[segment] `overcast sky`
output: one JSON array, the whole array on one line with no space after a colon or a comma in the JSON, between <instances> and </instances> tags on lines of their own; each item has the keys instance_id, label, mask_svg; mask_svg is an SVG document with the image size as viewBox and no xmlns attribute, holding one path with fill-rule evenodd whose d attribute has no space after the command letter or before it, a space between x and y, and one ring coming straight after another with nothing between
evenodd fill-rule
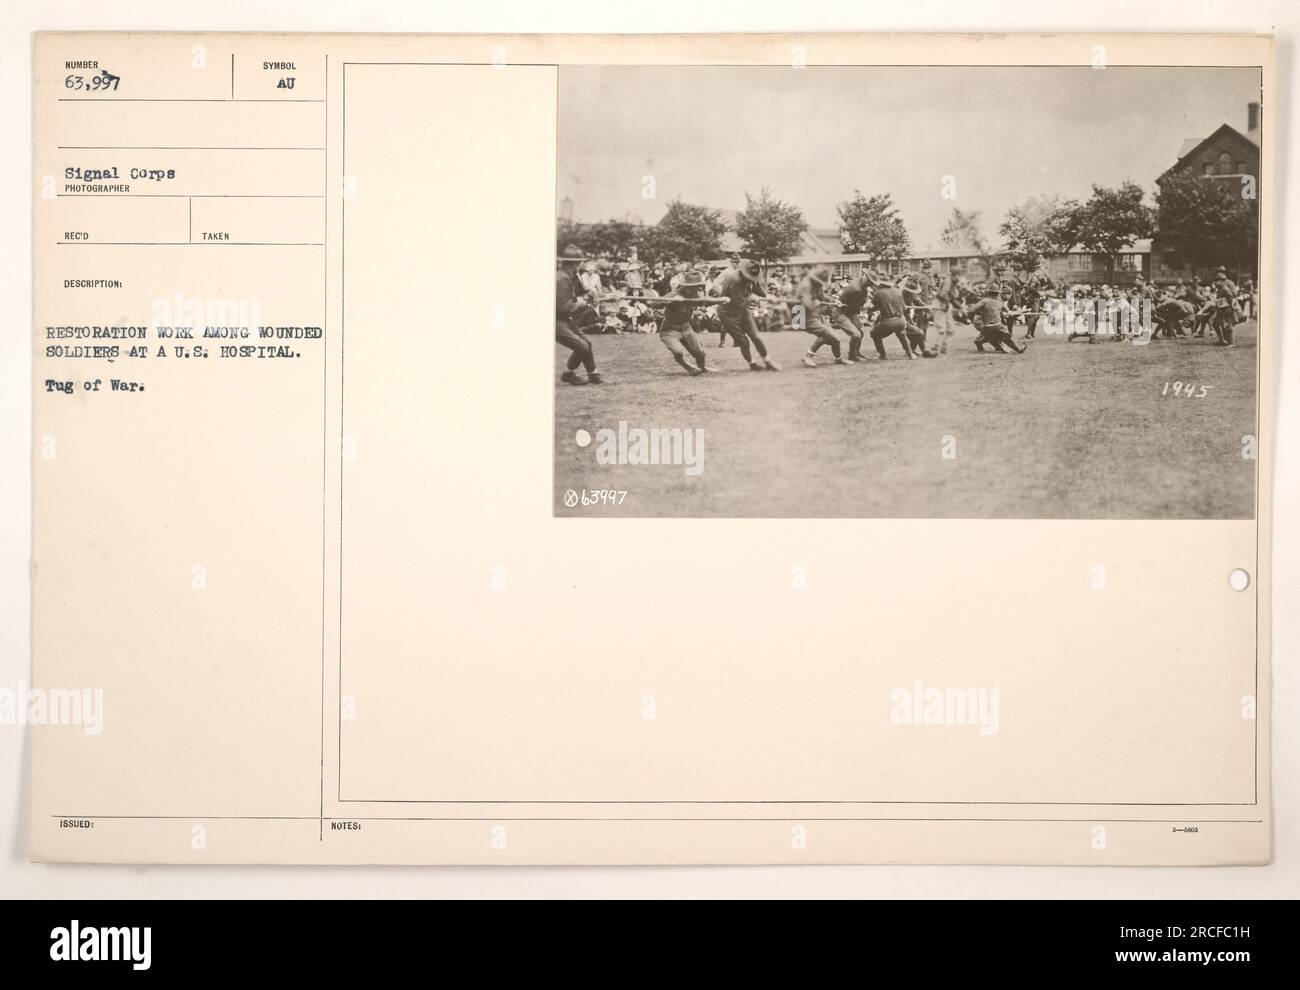
<instances>
[{"instance_id":1,"label":"overcast sky","mask_svg":"<svg viewBox=\"0 0 1300 990\"><path fill-rule=\"evenodd\" d=\"M811 67L801 70L783 67L563 67L560 71L558 198L573 197L575 220L594 221L630 215L655 223L673 198L716 208L743 209L746 194L767 185L777 197L799 206L812 227L838 227L836 205L858 189L867 194L891 192L917 247L935 246L952 207L981 210L990 236L1008 207L1032 195L1057 193L1084 199L1093 183L1111 186L1130 178L1152 194L1156 177L1172 164L1185 137L1206 137L1225 121L1245 133L1247 103L1260 99L1258 69L1218 68ZM655 176L656 200L643 200L641 180L646 173ZM941 178L955 176L957 199L941 199Z\"/></svg>"}]
</instances>

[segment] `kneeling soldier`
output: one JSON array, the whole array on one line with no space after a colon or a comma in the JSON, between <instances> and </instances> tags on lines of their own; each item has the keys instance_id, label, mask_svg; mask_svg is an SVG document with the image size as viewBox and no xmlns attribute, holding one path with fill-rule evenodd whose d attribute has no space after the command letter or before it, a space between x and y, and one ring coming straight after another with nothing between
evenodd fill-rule
<instances>
[{"instance_id":1,"label":"kneeling soldier","mask_svg":"<svg viewBox=\"0 0 1300 990\"><path fill-rule=\"evenodd\" d=\"M986 283L982 292L982 299L972 312L973 322L979 335L975 341L976 349L982 353L984 343L991 344L995 351L1005 354L1004 345L1019 354L1028 350L1024 344L1017 344L1006 326L1005 321L1009 315L1002 299L999 287L992 283Z\"/></svg>"}]
</instances>

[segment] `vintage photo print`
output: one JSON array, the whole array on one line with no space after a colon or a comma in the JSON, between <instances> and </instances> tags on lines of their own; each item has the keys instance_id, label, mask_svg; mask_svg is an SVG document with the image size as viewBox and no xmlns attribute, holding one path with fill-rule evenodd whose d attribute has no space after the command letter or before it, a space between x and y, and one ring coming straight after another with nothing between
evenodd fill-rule
<instances>
[{"instance_id":1,"label":"vintage photo print","mask_svg":"<svg viewBox=\"0 0 1300 990\"><path fill-rule=\"evenodd\" d=\"M1271 855L1270 536L1276 337L1271 334L1273 39L1264 36L952 35L481 36L46 34L35 46L32 656L31 698L62 700L54 724L31 724L30 855L45 863L550 864L994 863L1146 866L1265 863Z\"/></svg>"},{"instance_id":2,"label":"vintage photo print","mask_svg":"<svg viewBox=\"0 0 1300 990\"><path fill-rule=\"evenodd\" d=\"M813 66L561 66L558 83L554 512L566 516L1161 519L1250 519L1256 516L1262 71L1258 67L982 66Z\"/></svg>"}]
</instances>

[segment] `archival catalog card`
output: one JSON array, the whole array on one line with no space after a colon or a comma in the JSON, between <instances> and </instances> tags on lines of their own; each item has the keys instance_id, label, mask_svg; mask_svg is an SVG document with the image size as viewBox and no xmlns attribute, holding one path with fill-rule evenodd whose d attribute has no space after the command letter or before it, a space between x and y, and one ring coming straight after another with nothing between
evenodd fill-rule
<instances>
[{"instance_id":1,"label":"archival catalog card","mask_svg":"<svg viewBox=\"0 0 1300 990\"><path fill-rule=\"evenodd\" d=\"M35 38L33 680L0 700L34 726L32 856L39 861L408 864L862 863L1257 864L1269 861L1269 536L1273 411L1273 40L1265 36L403 36L44 33Z\"/></svg>"}]
</instances>

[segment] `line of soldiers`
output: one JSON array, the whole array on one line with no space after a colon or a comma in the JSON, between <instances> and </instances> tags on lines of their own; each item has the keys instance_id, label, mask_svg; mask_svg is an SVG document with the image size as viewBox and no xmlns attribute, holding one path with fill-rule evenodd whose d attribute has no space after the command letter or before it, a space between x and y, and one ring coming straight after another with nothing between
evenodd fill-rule
<instances>
[{"instance_id":1,"label":"line of soldiers","mask_svg":"<svg viewBox=\"0 0 1300 990\"><path fill-rule=\"evenodd\" d=\"M879 358L887 359L886 338L895 337L907 359L939 357L947 351L948 339L960 323L974 327L976 351L1024 354L1044 315L1060 315L1061 297L1040 263L1028 267L995 265L991 277L971 287L955 269L939 276L928 259L922 259L919 270L896 277L882 271L869 271L833 285L829 266L815 266L798 281L792 298L773 298L764 287L758 263L732 254L729 267L713 278L694 266L665 277L662 295L636 293L638 302L665 309L659 337L679 365L691 375L711 373L698 333L706 318L716 321L720 345L732 339L751 370L779 371L759 333L751 303L763 300L789 309L791 327L814 337L800 363L815 368L820 350L828 349L835 364L850 365L861 363L863 339L869 335ZM1219 344L1232 345L1232 325L1242 317L1233 304L1241 292L1220 267L1210 288L1194 284L1160 292L1139 276L1129 293L1113 293L1104 286L1097 297L1083 291L1074 295L1076 304L1105 302L1107 309L1132 319L1148 302L1156 323L1153 338L1187 335L1183 328L1189 319L1197 320L1196 336L1211 328ZM580 270L586 256L571 244L561 252L557 281L556 340L572 352L560 380L573 385L601 382L592 344L582 327L595 322L595 308L609 297L587 283ZM1013 327L1024 318L1027 332L1019 342L1013 336ZM1094 338L1090 324L1069 336Z\"/></svg>"},{"instance_id":2,"label":"line of soldiers","mask_svg":"<svg viewBox=\"0 0 1300 990\"><path fill-rule=\"evenodd\" d=\"M1248 318L1253 308L1253 286L1248 277L1240 287L1229 277L1226 268L1221 266L1216 270L1210 285L1202 285L1196 276L1186 285L1181 279L1176 285L1157 295L1154 300L1154 325L1152 339L1184 337L1204 337L1209 330L1214 336L1216 346L1234 346L1235 325Z\"/></svg>"},{"instance_id":3,"label":"line of soldiers","mask_svg":"<svg viewBox=\"0 0 1300 990\"><path fill-rule=\"evenodd\" d=\"M752 370L779 371L761 336L750 305L752 300L769 300L789 307L792 327L810 334L814 339L802 359L803 366L816 367L818 351L828 348L835 363L849 365L861 363L863 339L869 335L880 359L887 359L885 339L895 337L908 360L944 354L954 321L972 322L965 309L972 299L983 302L954 274L937 279L928 259L921 262L921 270L896 278L882 271L866 271L833 287L829 266L815 266L798 281L793 298L772 300L765 289L757 262L732 255L729 267L710 280L697 267L675 273L667 286L672 295L637 295L640 302L666 308L658 334L676 362L692 375L711 373L697 333L702 307L711 307L719 323L720 343L731 338ZM571 351L561 381L573 385L601 383L592 342L582 327L593 322L594 308L603 297L583 278L584 253L573 244L561 251L556 278L556 340ZM982 321L976 328L991 336L982 339L1002 351L1000 308L992 301L974 315ZM926 343L931 327L937 325L937 344ZM1012 350L1024 351L1011 340Z\"/></svg>"},{"instance_id":4,"label":"line of soldiers","mask_svg":"<svg viewBox=\"0 0 1300 990\"><path fill-rule=\"evenodd\" d=\"M1234 325L1247 318L1253 306L1253 283L1239 288L1220 265L1209 284L1202 284L1197 276L1189 282L1158 288L1139 273L1129 289L1080 285L1061 293L1038 264L1028 270L997 264L992 277L969 296L986 297L989 289L1002 304L1001 316L1007 336L987 331L987 322L976 340L976 348L982 350L984 344L1008 344L1014 323L1024 317L1027 330L1021 341L1035 338L1037 327L1044 316L1063 317L1062 307L1072 304L1081 317L1068 334L1068 340L1085 339L1094 343L1102 322L1108 324L1108 333L1116 339L1140 335L1151 329L1151 339L1171 339L1182 336L1204 337L1209 330L1218 346L1234 345ZM988 305L980 303L987 321L990 313Z\"/></svg>"}]
</instances>

